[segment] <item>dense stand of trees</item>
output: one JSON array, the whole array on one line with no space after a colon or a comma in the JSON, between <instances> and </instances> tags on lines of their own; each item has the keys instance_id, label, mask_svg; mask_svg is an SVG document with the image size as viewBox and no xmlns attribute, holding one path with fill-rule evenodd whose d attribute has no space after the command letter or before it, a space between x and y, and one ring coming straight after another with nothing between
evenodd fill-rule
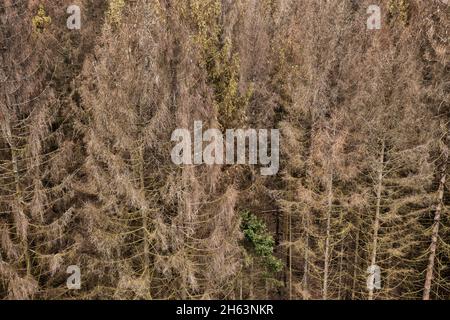
<instances>
[{"instance_id":1,"label":"dense stand of trees","mask_svg":"<svg viewBox=\"0 0 450 320\"><path fill-rule=\"evenodd\" d=\"M70 0L1 0L0 13L0 299L450 299L450 215L449 170L450 122L449 7L441 1L403 0L234 0L80 0L82 29L67 30L65 9L72 4ZM275 128L281 131L280 152L281 166L277 176L261 176L258 167L245 165L174 165L171 160L171 133L177 128L192 128L195 120L201 120L206 128ZM372 4L381 6L382 30L366 30L367 8ZM82 283L80 291L66 288L67 266L80 266ZM381 288L367 288L368 267L380 266Z\"/></svg>"}]
</instances>

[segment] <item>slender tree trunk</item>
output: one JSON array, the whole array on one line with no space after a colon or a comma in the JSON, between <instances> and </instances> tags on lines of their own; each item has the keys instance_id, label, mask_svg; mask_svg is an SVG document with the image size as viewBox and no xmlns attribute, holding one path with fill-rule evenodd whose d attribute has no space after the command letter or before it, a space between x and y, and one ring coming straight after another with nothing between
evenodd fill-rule
<instances>
[{"instance_id":1,"label":"slender tree trunk","mask_svg":"<svg viewBox=\"0 0 450 320\"><path fill-rule=\"evenodd\" d=\"M289 218L288 216L289 222L289 231L288 229L289 235L289 251L288 256L289 254L289 300L292 300L292 216L289 212Z\"/></svg>"},{"instance_id":2,"label":"slender tree trunk","mask_svg":"<svg viewBox=\"0 0 450 320\"><path fill-rule=\"evenodd\" d=\"M148 208L142 210L142 221L144 233L144 265L145 263L144 270L147 272L150 265L150 252L148 238L148 231L149 233L148 226L149 221L148 214ZM139 148L138 162L139 160L139 173L140 189L143 194L145 193L144 169L144 149L141 145Z\"/></svg>"},{"instance_id":3,"label":"slender tree trunk","mask_svg":"<svg viewBox=\"0 0 450 320\"><path fill-rule=\"evenodd\" d=\"M249 299L252 300L254 299L254 295L253 280L253 271L254 273L253 263L252 263L250 268L249 291Z\"/></svg>"},{"instance_id":4,"label":"slender tree trunk","mask_svg":"<svg viewBox=\"0 0 450 320\"><path fill-rule=\"evenodd\" d=\"M305 241L306 246L304 258L305 260L305 264L303 267L303 290L304 292L308 292L308 296L307 294L306 296L308 300L309 290L308 285L309 285L308 281L309 257L308 253L309 241L309 236L307 233Z\"/></svg>"},{"instance_id":5,"label":"slender tree trunk","mask_svg":"<svg viewBox=\"0 0 450 320\"><path fill-rule=\"evenodd\" d=\"M332 205L333 199L333 176L332 172L329 176L327 203L328 201L327 210L327 216L326 233L325 254L324 269L323 292L323 300L326 300L328 297L328 286L329 272L330 254L331 250L330 248L331 226Z\"/></svg>"},{"instance_id":6,"label":"slender tree trunk","mask_svg":"<svg viewBox=\"0 0 450 320\"><path fill-rule=\"evenodd\" d=\"M3 129L6 136L6 139L10 149L11 155L11 160L14 177L15 185L16 192L15 197L20 210L23 212L23 198L22 191L20 185L20 174L19 170L18 157L16 153L16 148L14 143L12 134L10 120L6 114L2 116L4 118ZM23 235L21 242L26 265L27 276L31 275L31 261L30 257L28 240L26 235ZM15 101L11 102L10 96L5 86L3 93L5 98L6 106L6 111L9 107L13 106ZM11 1L6 1L3 7L5 10L6 16L10 16L11 12L12 5ZM2 55L2 62L9 61L9 60L6 54L4 52Z\"/></svg>"},{"instance_id":7,"label":"slender tree trunk","mask_svg":"<svg viewBox=\"0 0 450 320\"><path fill-rule=\"evenodd\" d=\"M20 185L20 174L19 169L18 158L16 152L16 148L14 144L9 122L5 121L5 128L4 128L6 135L7 141L10 149L11 155L11 160L14 177L15 187L15 198L19 207L17 210L23 211L23 202L22 191ZM22 247L25 260L27 275L31 275L31 262L30 258L28 241L26 235L22 235L21 242Z\"/></svg>"},{"instance_id":8,"label":"slender tree trunk","mask_svg":"<svg viewBox=\"0 0 450 320\"><path fill-rule=\"evenodd\" d=\"M149 214L150 208L144 207L140 209L142 227L143 255L143 259L142 274L145 279L151 282L151 276L150 267L151 263L150 258L149 229ZM135 178L138 183L138 187L142 195L145 197L145 171L144 146L139 145L136 150L133 150L133 169ZM150 289L149 288L148 292L151 297Z\"/></svg>"},{"instance_id":9,"label":"slender tree trunk","mask_svg":"<svg viewBox=\"0 0 450 320\"><path fill-rule=\"evenodd\" d=\"M16 152L13 145L9 145L11 146L11 151L13 168L15 177L16 193L17 205L21 208L17 210L20 210L23 212L23 203L22 192L20 186L20 179L18 166L18 162L16 154ZM23 235L21 241L24 253L26 266L27 276L31 275L31 262L30 258L28 240L26 235Z\"/></svg>"},{"instance_id":10,"label":"slender tree trunk","mask_svg":"<svg viewBox=\"0 0 450 320\"><path fill-rule=\"evenodd\" d=\"M346 238L345 234L343 234L341 239L341 243L339 257L339 273L338 278L339 276L338 285L338 300L341 300L342 289L343 285L343 275L342 277L343 268L344 246L345 236ZM340 215L339 224L341 227L343 223L343 217L344 211L341 211Z\"/></svg>"},{"instance_id":11,"label":"slender tree trunk","mask_svg":"<svg viewBox=\"0 0 450 320\"><path fill-rule=\"evenodd\" d=\"M356 290L357 277L357 273L358 269L357 268L359 260L358 258L359 252L359 245L360 231L359 224L358 224L356 237L355 242L355 252L353 266L353 275L352 294L352 300L355 300Z\"/></svg>"},{"instance_id":12,"label":"slender tree trunk","mask_svg":"<svg viewBox=\"0 0 450 320\"><path fill-rule=\"evenodd\" d=\"M376 191L376 209L374 222L373 227L373 239L370 266L376 265L377 250L378 242L378 235L380 224L381 197L383 186L384 156L385 158L385 141L383 140L381 148L380 156L379 160L378 177ZM372 285L369 289L369 295L368 299L373 301L374 289Z\"/></svg>"},{"instance_id":13,"label":"slender tree trunk","mask_svg":"<svg viewBox=\"0 0 450 320\"><path fill-rule=\"evenodd\" d=\"M340 247L339 265L339 281L338 296L338 300L341 300L341 294L343 285L342 282L343 261L344 251L344 239L342 239L341 248Z\"/></svg>"},{"instance_id":14,"label":"slender tree trunk","mask_svg":"<svg viewBox=\"0 0 450 320\"><path fill-rule=\"evenodd\" d=\"M425 280L424 291L423 296L423 300L429 300L430 296L432 283L434 276L433 274L439 233L440 224L443 207L444 192L446 180L446 170L448 159L448 150L444 150L444 163L441 170L440 177L440 181L438 191L438 202L435 213L433 226L432 231L431 243L430 247L429 258Z\"/></svg>"},{"instance_id":15,"label":"slender tree trunk","mask_svg":"<svg viewBox=\"0 0 450 320\"><path fill-rule=\"evenodd\" d=\"M242 300L243 300L243 278L242 269L239 277L239 299Z\"/></svg>"}]
</instances>

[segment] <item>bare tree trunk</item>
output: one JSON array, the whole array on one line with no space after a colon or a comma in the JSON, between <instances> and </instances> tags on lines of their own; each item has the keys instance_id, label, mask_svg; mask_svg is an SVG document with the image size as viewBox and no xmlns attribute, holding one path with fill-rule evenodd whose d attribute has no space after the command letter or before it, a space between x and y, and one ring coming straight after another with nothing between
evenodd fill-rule
<instances>
[{"instance_id":1,"label":"bare tree trunk","mask_svg":"<svg viewBox=\"0 0 450 320\"><path fill-rule=\"evenodd\" d=\"M14 177L15 189L15 196L17 203L18 208L16 209L23 212L23 204L22 191L20 185L20 176L19 169L18 160L16 152L16 148L14 144L9 122L5 118L4 129L6 136L7 142L9 146L11 154L11 160ZM29 251L28 241L26 235L21 235L21 241L26 267L27 275L31 275L31 263Z\"/></svg>"},{"instance_id":2,"label":"bare tree trunk","mask_svg":"<svg viewBox=\"0 0 450 320\"><path fill-rule=\"evenodd\" d=\"M150 265L150 252L148 238L148 224L149 220L148 215L148 208L142 210L142 221L144 233L144 265L145 263L144 270L147 272ZM144 168L144 147L140 145L139 150L139 173L140 189L143 194L145 194Z\"/></svg>"},{"instance_id":3,"label":"bare tree trunk","mask_svg":"<svg viewBox=\"0 0 450 320\"><path fill-rule=\"evenodd\" d=\"M254 299L254 295L253 278L253 271L254 273L253 263L252 263L250 268L249 291L249 299L252 300Z\"/></svg>"},{"instance_id":4,"label":"bare tree trunk","mask_svg":"<svg viewBox=\"0 0 450 320\"><path fill-rule=\"evenodd\" d=\"M352 294L352 300L355 300L356 288L357 271L359 270L357 268L358 264L359 244L360 232L359 223L357 227L357 232L355 242L355 249L353 267L353 275Z\"/></svg>"},{"instance_id":5,"label":"bare tree trunk","mask_svg":"<svg viewBox=\"0 0 450 320\"><path fill-rule=\"evenodd\" d=\"M342 236L339 257L339 273L338 278L339 276L338 287L338 300L341 300L342 289L343 285L343 278L342 274L343 268L344 246L344 242L346 237L345 232ZM340 211L340 216L339 225L342 226L343 220L344 211Z\"/></svg>"},{"instance_id":6,"label":"bare tree trunk","mask_svg":"<svg viewBox=\"0 0 450 320\"><path fill-rule=\"evenodd\" d=\"M373 267L376 263L377 252L378 240L378 235L380 223L380 215L381 197L383 186L384 157L385 155L385 142L383 139L382 143L379 161L378 176L377 186L376 191L376 207L375 218L373 226L373 237L372 250L370 264ZM369 289L369 295L368 299L373 301L374 288L372 285Z\"/></svg>"},{"instance_id":7,"label":"bare tree trunk","mask_svg":"<svg viewBox=\"0 0 450 320\"><path fill-rule=\"evenodd\" d=\"M15 177L16 193L17 205L21 208L17 209L23 212L23 208L22 207L23 203L22 192L20 186L20 178L19 174L18 163L15 148L14 150L14 145L10 144L11 150L11 152L13 168ZM31 275L31 263L29 251L28 240L26 235L23 235L21 241L24 253L27 273L28 276Z\"/></svg>"},{"instance_id":8,"label":"bare tree trunk","mask_svg":"<svg viewBox=\"0 0 450 320\"><path fill-rule=\"evenodd\" d=\"M289 212L289 231L288 229L289 235L289 300L292 300L292 216Z\"/></svg>"},{"instance_id":9,"label":"bare tree trunk","mask_svg":"<svg viewBox=\"0 0 450 320\"><path fill-rule=\"evenodd\" d=\"M149 218L150 208L145 208L142 212L142 222L143 226L144 236L143 240L144 240L143 246L144 254L144 276L148 279L148 283L151 284L153 275L153 271L150 270L151 261L150 258L150 241L149 236L150 232L149 228L150 216ZM139 146L139 171L140 189L145 198L145 167L144 150L144 146ZM152 293L150 287L148 288L149 298L152 299Z\"/></svg>"},{"instance_id":10,"label":"bare tree trunk","mask_svg":"<svg viewBox=\"0 0 450 320\"><path fill-rule=\"evenodd\" d=\"M344 247L344 239L342 239L341 248L340 247L339 265L339 281L338 296L338 300L341 300L342 284L342 275L343 265Z\"/></svg>"},{"instance_id":11,"label":"bare tree trunk","mask_svg":"<svg viewBox=\"0 0 450 320\"><path fill-rule=\"evenodd\" d=\"M242 270L241 270L239 278L239 299L242 300L243 300L243 277Z\"/></svg>"},{"instance_id":12,"label":"bare tree trunk","mask_svg":"<svg viewBox=\"0 0 450 320\"><path fill-rule=\"evenodd\" d=\"M443 208L444 191L446 180L446 170L448 159L448 152L447 147L444 151L444 163L442 166L440 176L441 177L439 185L438 194L438 204L436 208L434 219L434 224L432 230L432 235L430 249L429 258L426 275L423 296L423 300L429 300L430 296L431 288L434 275L433 276L435 262L436 252L440 226L441 216Z\"/></svg>"},{"instance_id":13,"label":"bare tree trunk","mask_svg":"<svg viewBox=\"0 0 450 320\"><path fill-rule=\"evenodd\" d=\"M327 203L328 201L327 210L327 217L326 234L325 253L324 270L323 291L323 295L322 297L325 301L328 297L328 285L329 273L330 253L331 249L330 248L331 226L332 205L333 199L333 175L332 172L329 176Z\"/></svg>"},{"instance_id":14,"label":"bare tree trunk","mask_svg":"<svg viewBox=\"0 0 450 320\"><path fill-rule=\"evenodd\" d=\"M304 292L308 292L308 295L306 295L307 299L308 299L309 292L308 283L309 256L308 254L309 240L309 236L307 233L305 241L306 245L304 260L305 258L305 264L303 267L303 290Z\"/></svg>"}]
</instances>

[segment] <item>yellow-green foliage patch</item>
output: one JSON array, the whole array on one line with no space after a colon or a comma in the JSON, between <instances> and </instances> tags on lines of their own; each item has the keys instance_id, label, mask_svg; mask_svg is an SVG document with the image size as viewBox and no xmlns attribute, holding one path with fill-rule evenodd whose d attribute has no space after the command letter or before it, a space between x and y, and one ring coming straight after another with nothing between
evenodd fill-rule
<instances>
[{"instance_id":1,"label":"yellow-green foliage patch","mask_svg":"<svg viewBox=\"0 0 450 320\"><path fill-rule=\"evenodd\" d=\"M44 31L46 27L50 25L52 20L50 16L47 16L47 14L44 5L40 4L38 8L37 14L32 18L32 23L34 30L38 32L42 32Z\"/></svg>"},{"instance_id":2,"label":"yellow-green foliage patch","mask_svg":"<svg viewBox=\"0 0 450 320\"><path fill-rule=\"evenodd\" d=\"M121 22L123 9L125 5L125 0L110 0L109 3L109 7L106 16L110 24L115 25L119 25Z\"/></svg>"}]
</instances>

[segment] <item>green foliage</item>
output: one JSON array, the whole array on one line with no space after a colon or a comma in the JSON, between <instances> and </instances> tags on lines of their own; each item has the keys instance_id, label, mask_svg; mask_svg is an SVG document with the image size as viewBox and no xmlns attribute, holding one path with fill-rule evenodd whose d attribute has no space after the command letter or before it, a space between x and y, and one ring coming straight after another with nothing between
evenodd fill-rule
<instances>
[{"instance_id":1,"label":"green foliage","mask_svg":"<svg viewBox=\"0 0 450 320\"><path fill-rule=\"evenodd\" d=\"M389 13L392 17L398 17L398 18L404 25L408 24L410 12L410 5L409 0L390 0L388 5Z\"/></svg>"},{"instance_id":2,"label":"green foliage","mask_svg":"<svg viewBox=\"0 0 450 320\"><path fill-rule=\"evenodd\" d=\"M215 105L219 114L219 121L223 127L229 128L237 126L244 120L246 108L253 94L253 86L250 86L243 95L238 88L240 63L238 55L233 52L233 47L231 39L227 37L222 41L223 28L219 22L222 12L221 0L191 0L181 9L184 16L186 16L193 26L195 33L194 39L199 46L202 56L201 66L206 69L209 83L213 86L215 95Z\"/></svg>"},{"instance_id":3,"label":"green foliage","mask_svg":"<svg viewBox=\"0 0 450 320\"><path fill-rule=\"evenodd\" d=\"M32 24L36 32L43 32L47 26L51 24L51 17L47 16L47 14L45 10L45 7L41 4L40 3L37 14L32 18Z\"/></svg>"},{"instance_id":4,"label":"green foliage","mask_svg":"<svg viewBox=\"0 0 450 320\"><path fill-rule=\"evenodd\" d=\"M226 127L238 125L240 121L244 120L244 112L253 94L253 86L249 87L245 94L241 94L238 87L239 81L239 72L240 64L238 56L232 53L232 45L231 40L227 38L224 44L217 52L216 58L212 64L209 74L210 80L214 86L215 90L217 107L218 107L221 123Z\"/></svg>"},{"instance_id":5,"label":"green foliage","mask_svg":"<svg viewBox=\"0 0 450 320\"><path fill-rule=\"evenodd\" d=\"M274 272L278 272L282 270L283 265L281 261L277 258L273 256L273 250L275 243L274 239L267 230L266 224L259 219L254 215L248 212L243 212L241 215L242 221L241 228L244 234L245 238L250 244L256 255L262 258L265 265L270 271Z\"/></svg>"},{"instance_id":6,"label":"green foliage","mask_svg":"<svg viewBox=\"0 0 450 320\"><path fill-rule=\"evenodd\" d=\"M109 2L109 6L108 10L106 14L108 20L110 24L115 25L119 25L121 22L122 16L122 12L125 5L125 0L110 0Z\"/></svg>"}]
</instances>

